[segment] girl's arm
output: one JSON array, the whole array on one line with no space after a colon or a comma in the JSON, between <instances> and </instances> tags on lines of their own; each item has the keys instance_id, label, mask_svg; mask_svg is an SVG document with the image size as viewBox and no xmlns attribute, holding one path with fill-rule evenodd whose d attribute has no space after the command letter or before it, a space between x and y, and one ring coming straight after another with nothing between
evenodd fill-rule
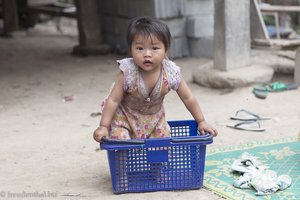
<instances>
[{"instance_id":1,"label":"girl's arm","mask_svg":"<svg viewBox=\"0 0 300 200\"><path fill-rule=\"evenodd\" d=\"M120 72L117 77L117 79L107 99L106 99L100 123L100 126L109 127L110 127L111 122L114 115L123 97L123 92L124 94L123 88L124 80L124 76L122 72Z\"/></svg>"},{"instance_id":2,"label":"girl's arm","mask_svg":"<svg viewBox=\"0 0 300 200\"><path fill-rule=\"evenodd\" d=\"M209 123L206 123L205 119L198 103L195 97L192 93L184 79L181 76L181 81L179 86L177 90L177 94L178 94L181 100L182 100L186 107L192 115L195 120L196 120L198 124L198 128L202 135L203 134L206 132L206 131L211 133L215 137L218 133L216 129L208 124Z\"/></svg>"},{"instance_id":3,"label":"girl's arm","mask_svg":"<svg viewBox=\"0 0 300 200\"><path fill-rule=\"evenodd\" d=\"M105 102L99 127L94 131L94 139L99 142L100 142L102 137L107 136L108 136L109 128L114 115L123 97L124 90L123 89L124 79L124 75L121 71L118 75L114 85L110 93Z\"/></svg>"}]
</instances>

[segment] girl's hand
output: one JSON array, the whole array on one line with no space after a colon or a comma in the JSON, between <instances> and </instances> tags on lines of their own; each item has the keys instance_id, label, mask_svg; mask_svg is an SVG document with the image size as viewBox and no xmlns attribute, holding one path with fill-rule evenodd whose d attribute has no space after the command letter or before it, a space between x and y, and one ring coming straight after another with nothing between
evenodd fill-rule
<instances>
[{"instance_id":1,"label":"girl's hand","mask_svg":"<svg viewBox=\"0 0 300 200\"><path fill-rule=\"evenodd\" d=\"M95 141L100 142L103 137L107 137L109 135L108 132L108 128L103 126L98 127L94 132L93 135Z\"/></svg>"},{"instance_id":2,"label":"girl's hand","mask_svg":"<svg viewBox=\"0 0 300 200\"><path fill-rule=\"evenodd\" d=\"M218 131L213 127L210 125L205 121L200 121L202 122L198 123L198 130L200 131L201 135L204 135L206 131L207 132L208 132L214 136L212 137L216 137L218 135Z\"/></svg>"}]
</instances>

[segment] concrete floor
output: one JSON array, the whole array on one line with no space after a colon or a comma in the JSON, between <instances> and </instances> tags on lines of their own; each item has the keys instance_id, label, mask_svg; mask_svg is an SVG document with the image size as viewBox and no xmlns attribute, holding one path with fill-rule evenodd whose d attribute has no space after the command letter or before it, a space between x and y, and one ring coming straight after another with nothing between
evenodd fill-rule
<instances>
[{"instance_id":1,"label":"concrete floor","mask_svg":"<svg viewBox=\"0 0 300 200\"><path fill-rule=\"evenodd\" d=\"M0 193L4 199L13 193L31 193L35 192L52 194L54 199L131 199L203 199L222 199L211 192L204 189L199 190L116 195L112 194L109 170L105 151L99 151L99 146L92 138L92 132L99 122L99 116L91 118L91 113L99 112L99 101L105 97L118 70L115 60L121 57L115 55L84 57L75 57L71 55L72 48L77 42L75 38L57 34L49 34L32 32L19 34L10 39L0 38L0 137L2 141L0 148ZM183 58L174 61L182 68L183 75L199 101L207 121L215 126L219 132L219 136L214 139L214 144L208 145L210 149L241 144L251 141L267 140L297 135L300 128L300 90L295 90L269 94L266 100L256 98L251 92L253 86L249 86L235 89L214 89L202 87L191 82L192 70L209 61L202 58ZM266 132L246 132L228 128L225 124L232 123L228 118L240 109L246 109L259 115L273 118L261 125L266 128ZM166 96L165 104L167 119L192 119L190 115L174 91ZM292 75L286 76L275 76L273 80L293 81ZM65 102L61 100L66 96L74 96L74 101Z\"/></svg>"}]
</instances>

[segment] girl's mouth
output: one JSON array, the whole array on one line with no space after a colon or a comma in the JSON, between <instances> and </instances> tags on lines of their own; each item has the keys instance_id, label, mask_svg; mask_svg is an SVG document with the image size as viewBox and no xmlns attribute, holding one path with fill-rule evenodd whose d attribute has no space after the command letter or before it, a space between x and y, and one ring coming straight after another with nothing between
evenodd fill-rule
<instances>
[{"instance_id":1,"label":"girl's mouth","mask_svg":"<svg viewBox=\"0 0 300 200\"><path fill-rule=\"evenodd\" d=\"M145 64L151 64L153 63L149 60L146 60L142 63Z\"/></svg>"}]
</instances>

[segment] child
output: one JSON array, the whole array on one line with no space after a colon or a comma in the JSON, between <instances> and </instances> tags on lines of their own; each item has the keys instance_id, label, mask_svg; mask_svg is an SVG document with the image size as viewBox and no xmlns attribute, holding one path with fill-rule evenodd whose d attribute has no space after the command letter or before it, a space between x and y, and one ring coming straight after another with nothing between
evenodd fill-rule
<instances>
[{"instance_id":1,"label":"child","mask_svg":"<svg viewBox=\"0 0 300 200\"><path fill-rule=\"evenodd\" d=\"M127 58L117 61L119 65L120 71L113 87L109 95L103 104L103 110L100 125L94 132L94 139L99 142L104 137L109 137L113 139L136 139L153 138L170 137L170 128L165 119L165 113L163 105L163 101L165 96L171 89L176 91L179 96L198 124L198 128L201 134L208 132L215 136L218 134L217 130L206 122L199 106L195 98L180 73L180 68L173 62L167 59L167 52L170 48L171 36L167 25L160 21L149 17L139 17L132 20L128 27L127 36L127 43L133 58Z\"/></svg>"}]
</instances>

